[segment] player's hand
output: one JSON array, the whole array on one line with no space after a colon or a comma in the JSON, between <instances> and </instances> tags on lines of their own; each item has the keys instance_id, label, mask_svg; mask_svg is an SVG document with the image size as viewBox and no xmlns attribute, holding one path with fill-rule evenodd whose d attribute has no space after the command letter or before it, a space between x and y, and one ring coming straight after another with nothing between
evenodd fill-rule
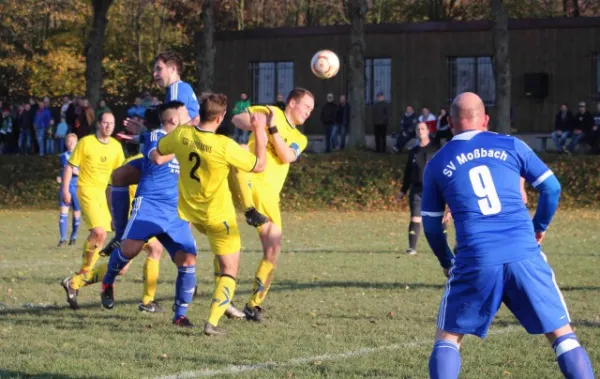
<instances>
[{"instance_id":1,"label":"player's hand","mask_svg":"<svg viewBox=\"0 0 600 379\"><path fill-rule=\"evenodd\" d=\"M60 183L58 184L62 183L62 178L59 176L57 176L56 179L57 183Z\"/></svg>"},{"instance_id":2,"label":"player's hand","mask_svg":"<svg viewBox=\"0 0 600 379\"><path fill-rule=\"evenodd\" d=\"M537 231L539 232L535 232L535 238L538 245L541 245L546 233L545 231Z\"/></svg>"},{"instance_id":3,"label":"player's hand","mask_svg":"<svg viewBox=\"0 0 600 379\"><path fill-rule=\"evenodd\" d=\"M118 140L127 142L131 142L133 141L133 137L134 136L123 133L117 133L116 136Z\"/></svg>"},{"instance_id":4,"label":"player's hand","mask_svg":"<svg viewBox=\"0 0 600 379\"><path fill-rule=\"evenodd\" d=\"M400 201L404 198L405 194L404 192L400 191L396 196L396 200L399 201Z\"/></svg>"},{"instance_id":5,"label":"player's hand","mask_svg":"<svg viewBox=\"0 0 600 379\"><path fill-rule=\"evenodd\" d=\"M133 134L140 134L144 126L145 125L143 121L139 121L131 118L126 118L123 123L127 131L128 131Z\"/></svg>"},{"instance_id":6,"label":"player's hand","mask_svg":"<svg viewBox=\"0 0 600 379\"><path fill-rule=\"evenodd\" d=\"M448 224L451 220L452 222L453 218L451 212L448 211L443 217L442 222L444 224Z\"/></svg>"},{"instance_id":7,"label":"player's hand","mask_svg":"<svg viewBox=\"0 0 600 379\"><path fill-rule=\"evenodd\" d=\"M268 127L272 127L275 126L275 121L273 107L271 106L267 106L267 108L269 111L269 113L267 117L267 125Z\"/></svg>"},{"instance_id":8,"label":"player's hand","mask_svg":"<svg viewBox=\"0 0 600 379\"><path fill-rule=\"evenodd\" d=\"M256 112L250 115L250 118L251 124L255 132L256 131L261 129L265 129L267 125L267 117L264 113L260 113Z\"/></svg>"},{"instance_id":9,"label":"player's hand","mask_svg":"<svg viewBox=\"0 0 600 379\"><path fill-rule=\"evenodd\" d=\"M62 193L62 198L64 203L68 205L72 204L71 203L71 195L69 191L67 190L63 190Z\"/></svg>"},{"instance_id":10,"label":"player's hand","mask_svg":"<svg viewBox=\"0 0 600 379\"><path fill-rule=\"evenodd\" d=\"M445 277L448 278L449 278L449 269L443 268L443 272Z\"/></svg>"}]
</instances>

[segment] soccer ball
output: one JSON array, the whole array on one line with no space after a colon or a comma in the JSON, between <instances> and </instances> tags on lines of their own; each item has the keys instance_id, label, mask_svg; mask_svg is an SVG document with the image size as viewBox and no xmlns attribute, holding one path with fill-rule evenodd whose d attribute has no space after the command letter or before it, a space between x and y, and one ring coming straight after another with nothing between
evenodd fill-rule
<instances>
[{"instance_id":1,"label":"soccer ball","mask_svg":"<svg viewBox=\"0 0 600 379\"><path fill-rule=\"evenodd\" d=\"M340 62L338 57L333 51L329 50L321 50L316 53L312 58L311 63L311 69L314 75L321 79L328 79L334 77L338 73L340 66Z\"/></svg>"}]
</instances>

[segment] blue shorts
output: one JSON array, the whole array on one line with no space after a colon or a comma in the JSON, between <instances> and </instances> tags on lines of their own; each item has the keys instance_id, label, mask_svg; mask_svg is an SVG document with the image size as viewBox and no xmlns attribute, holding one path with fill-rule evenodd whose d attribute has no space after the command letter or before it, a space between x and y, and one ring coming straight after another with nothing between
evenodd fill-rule
<instances>
[{"instance_id":1,"label":"blue shorts","mask_svg":"<svg viewBox=\"0 0 600 379\"><path fill-rule=\"evenodd\" d=\"M556 283L553 272L542 252L540 255L524 260L500 265L480 266L453 265L439 309L437 327L445 331L461 334L471 334L484 338L501 304L504 303L527 331L531 334L543 334L551 332L570 323L570 317L562 295Z\"/></svg>"},{"instance_id":2,"label":"blue shorts","mask_svg":"<svg viewBox=\"0 0 600 379\"><path fill-rule=\"evenodd\" d=\"M77 187L70 187L69 191L71 195L72 199L70 205L64 203L62 197L62 192L60 189L58 194L59 202L59 206L62 207L71 207L73 211L80 211L80 206L79 201L77 195Z\"/></svg>"},{"instance_id":3,"label":"blue shorts","mask_svg":"<svg viewBox=\"0 0 600 379\"><path fill-rule=\"evenodd\" d=\"M146 198L142 196L139 196L134 199L130 217L122 237L123 240L128 239L142 241L146 242L153 237L157 238L168 252L173 260L175 252L182 251L186 253L196 254L196 243L189 223L179 218L176 207L169 206L157 201Z\"/></svg>"}]
</instances>

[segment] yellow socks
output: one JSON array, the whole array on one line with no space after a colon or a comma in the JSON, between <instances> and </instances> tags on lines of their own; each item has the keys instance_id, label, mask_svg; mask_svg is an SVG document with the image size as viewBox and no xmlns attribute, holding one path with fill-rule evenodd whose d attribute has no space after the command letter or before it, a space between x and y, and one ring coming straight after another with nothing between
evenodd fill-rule
<instances>
[{"instance_id":1,"label":"yellow socks","mask_svg":"<svg viewBox=\"0 0 600 379\"><path fill-rule=\"evenodd\" d=\"M160 263L158 260L148 257L147 257L145 261L143 272L144 278L144 290L142 300L142 304L148 304L155 300L155 296L159 274L159 269Z\"/></svg>"},{"instance_id":2,"label":"yellow socks","mask_svg":"<svg viewBox=\"0 0 600 379\"><path fill-rule=\"evenodd\" d=\"M215 254L213 262L214 266L214 280L215 288L216 288L219 282L220 277L221 273L221 270L217 256Z\"/></svg>"},{"instance_id":3,"label":"yellow socks","mask_svg":"<svg viewBox=\"0 0 600 379\"><path fill-rule=\"evenodd\" d=\"M71 285L73 289L78 289L86 285L92 283L88 283L91 277L92 271L96 263L100 257L99 253L101 249L94 245L90 244L88 240L85 240L84 242L82 258L82 264L79 273L72 277Z\"/></svg>"},{"instance_id":4,"label":"yellow socks","mask_svg":"<svg viewBox=\"0 0 600 379\"><path fill-rule=\"evenodd\" d=\"M71 287L76 290L82 287L102 281L107 271L108 263L104 263L90 271L82 271L73 277L71 281Z\"/></svg>"},{"instance_id":5,"label":"yellow socks","mask_svg":"<svg viewBox=\"0 0 600 379\"><path fill-rule=\"evenodd\" d=\"M219 321L228 307L231 303L231 299L233 298L236 286L236 282L234 278L228 275L220 275L218 278L214 293L213 293L208 322L214 326L217 326Z\"/></svg>"},{"instance_id":6,"label":"yellow socks","mask_svg":"<svg viewBox=\"0 0 600 379\"><path fill-rule=\"evenodd\" d=\"M259 306L263 302L266 295L270 287L273 278L274 270L274 265L266 260L262 259L258 266L254 283L253 292L247 305L252 308L252 307Z\"/></svg>"}]
</instances>

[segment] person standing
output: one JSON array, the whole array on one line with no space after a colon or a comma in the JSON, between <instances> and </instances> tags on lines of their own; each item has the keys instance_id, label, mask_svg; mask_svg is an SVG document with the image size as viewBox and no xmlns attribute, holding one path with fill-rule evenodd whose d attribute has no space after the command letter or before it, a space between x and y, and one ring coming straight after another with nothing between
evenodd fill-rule
<instances>
[{"instance_id":1,"label":"person standing","mask_svg":"<svg viewBox=\"0 0 600 379\"><path fill-rule=\"evenodd\" d=\"M390 113L388 104L384 97L384 93L380 92L377 95L377 101L372 107L372 121L374 128L375 144L376 148L376 152L385 153L386 151L386 147L387 127L389 120Z\"/></svg>"}]
</instances>

